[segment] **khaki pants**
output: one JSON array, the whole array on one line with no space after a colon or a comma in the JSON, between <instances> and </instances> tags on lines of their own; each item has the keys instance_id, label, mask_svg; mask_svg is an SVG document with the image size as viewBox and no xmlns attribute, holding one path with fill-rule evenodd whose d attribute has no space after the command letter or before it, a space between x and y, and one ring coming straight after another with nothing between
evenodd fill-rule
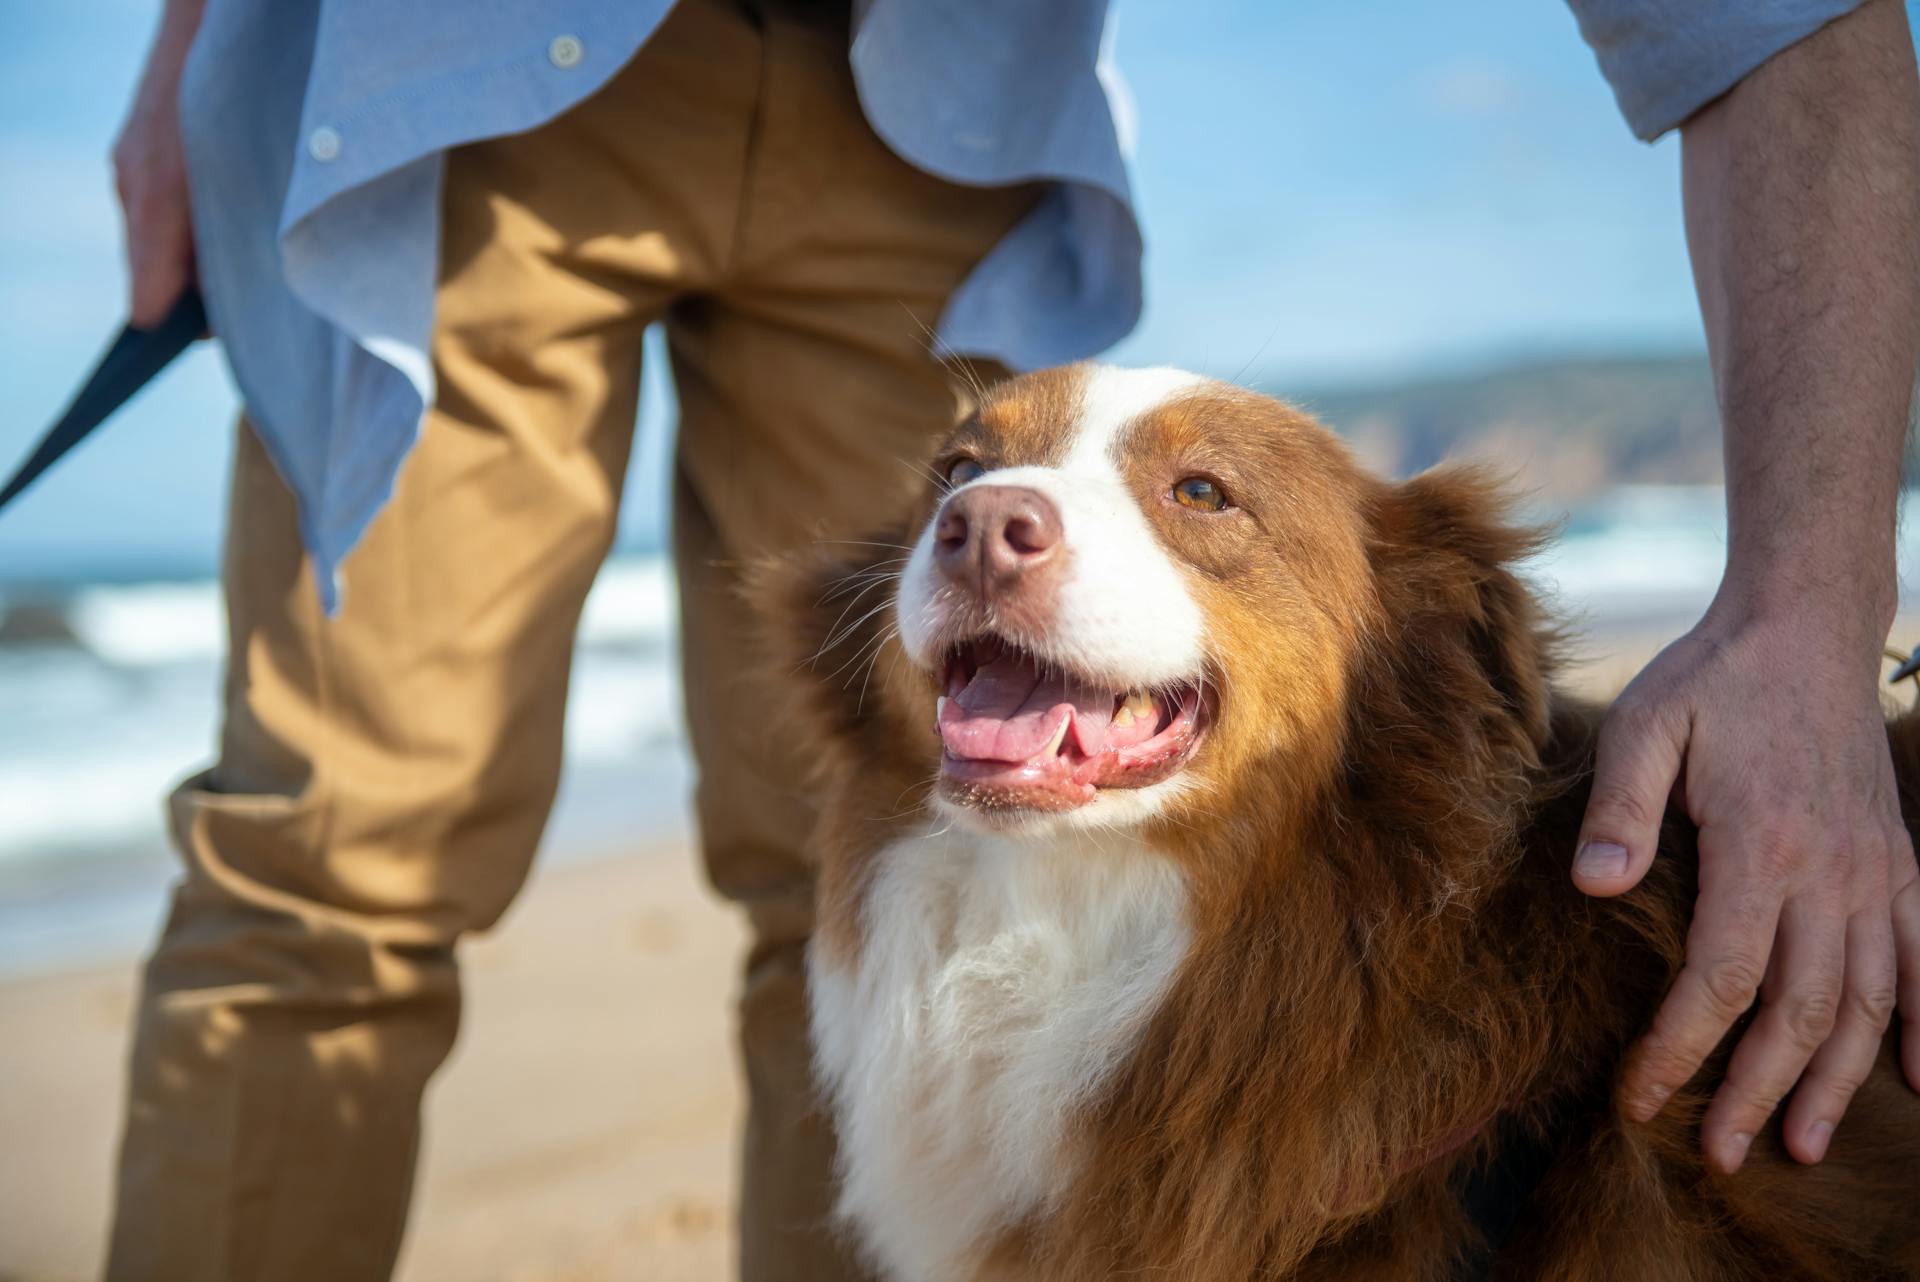
<instances>
[{"instance_id":1,"label":"khaki pants","mask_svg":"<svg viewBox=\"0 0 1920 1282\"><path fill-rule=\"evenodd\" d=\"M683 0L630 67L585 104L539 131L465 148L449 157L436 352L441 394L392 499L346 567L344 610L325 618L296 533L294 503L249 430L241 431L226 565L231 645L220 760L173 797L173 825L186 873L144 978L108 1275L113 1279L354 1282L387 1277L399 1248L418 1146L421 1091L453 1043L459 1018L455 942L498 919L525 878L556 787L572 639L583 598L610 543L636 408L643 328L664 319L682 411L674 510L689 724L701 772L697 808L710 880L752 920L739 1022L750 1098L741 1206L743 1275L792 1282L855 1276L825 1227L832 1140L810 1090L802 956L811 921L812 875L799 850L810 820L799 759L774 728L732 571L743 558L878 520L915 484L911 467L959 405L950 373L927 354L927 336L957 283L1031 204L1031 191L962 189L916 172L882 146L858 112L843 26L777 9L755 14L731 0Z\"/></svg>"}]
</instances>

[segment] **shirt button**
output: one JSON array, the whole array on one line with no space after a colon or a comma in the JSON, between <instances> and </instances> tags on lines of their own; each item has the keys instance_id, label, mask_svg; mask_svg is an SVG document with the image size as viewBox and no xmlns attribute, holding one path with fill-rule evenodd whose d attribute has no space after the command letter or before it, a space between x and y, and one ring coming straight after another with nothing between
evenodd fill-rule
<instances>
[{"instance_id":1,"label":"shirt button","mask_svg":"<svg viewBox=\"0 0 1920 1282\"><path fill-rule=\"evenodd\" d=\"M339 156L342 146L342 139L337 130L328 126L321 126L312 131L307 141L307 149L313 159L323 163L332 161Z\"/></svg>"},{"instance_id":2,"label":"shirt button","mask_svg":"<svg viewBox=\"0 0 1920 1282\"><path fill-rule=\"evenodd\" d=\"M580 39L572 35L560 35L551 42L548 52L549 59L555 67L562 69L570 69L579 65L584 56L584 47Z\"/></svg>"}]
</instances>

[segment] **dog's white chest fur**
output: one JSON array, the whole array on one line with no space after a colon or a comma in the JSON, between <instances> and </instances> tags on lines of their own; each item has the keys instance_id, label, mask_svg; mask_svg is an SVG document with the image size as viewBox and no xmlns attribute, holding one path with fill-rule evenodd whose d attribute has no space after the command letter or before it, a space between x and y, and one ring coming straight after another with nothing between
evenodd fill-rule
<instances>
[{"instance_id":1,"label":"dog's white chest fur","mask_svg":"<svg viewBox=\"0 0 1920 1282\"><path fill-rule=\"evenodd\" d=\"M899 842L881 853L864 912L865 939L851 970L815 955L811 983L816 1056L835 1111L841 1146L840 1214L892 1279L937 1282L969 1276L988 1237L1043 1206L1075 1167L1064 1139L1071 1116L1127 1053L1179 967L1189 939L1182 879L1170 862L1127 835L1072 833L1022 841L949 830Z\"/></svg>"}]
</instances>

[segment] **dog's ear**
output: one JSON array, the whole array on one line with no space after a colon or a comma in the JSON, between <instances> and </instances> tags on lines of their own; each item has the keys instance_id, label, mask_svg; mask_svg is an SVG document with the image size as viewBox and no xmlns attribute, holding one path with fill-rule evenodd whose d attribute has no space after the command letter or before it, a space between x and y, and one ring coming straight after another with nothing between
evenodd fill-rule
<instances>
[{"instance_id":1,"label":"dog's ear","mask_svg":"<svg viewBox=\"0 0 1920 1282\"><path fill-rule=\"evenodd\" d=\"M823 540L759 562L749 569L744 588L761 626L763 653L777 685L789 696L786 712L797 719L807 741L823 745L851 745L884 735L885 685L898 674L896 629L892 612L896 584L909 552L903 532L891 529L853 540Z\"/></svg>"},{"instance_id":2,"label":"dog's ear","mask_svg":"<svg viewBox=\"0 0 1920 1282\"><path fill-rule=\"evenodd\" d=\"M1516 574L1516 566L1549 538L1551 531L1517 521L1512 488L1484 469L1450 464L1377 490L1370 512L1371 552L1385 626L1384 643L1369 658L1388 669L1403 698L1416 709L1452 722L1474 709L1500 709L1529 746L1539 745L1547 732L1549 687L1558 640L1532 589ZM1479 735L1505 739L1498 726L1484 725Z\"/></svg>"}]
</instances>

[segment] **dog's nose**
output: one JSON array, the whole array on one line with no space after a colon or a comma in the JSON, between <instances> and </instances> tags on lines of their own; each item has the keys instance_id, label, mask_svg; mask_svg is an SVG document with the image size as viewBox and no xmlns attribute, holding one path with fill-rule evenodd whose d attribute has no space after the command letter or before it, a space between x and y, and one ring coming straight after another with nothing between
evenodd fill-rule
<instances>
[{"instance_id":1,"label":"dog's nose","mask_svg":"<svg viewBox=\"0 0 1920 1282\"><path fill-rule=\"evenodd\" d=\"M971 487L953 495L943 508L935 529L935 564L948 579L986 594L1012 586L1021 576L1055 559L1062 541L1060 516L1053 503L1035 490L1020 487L987 485Z\"/></svg>"}]
</instances>

